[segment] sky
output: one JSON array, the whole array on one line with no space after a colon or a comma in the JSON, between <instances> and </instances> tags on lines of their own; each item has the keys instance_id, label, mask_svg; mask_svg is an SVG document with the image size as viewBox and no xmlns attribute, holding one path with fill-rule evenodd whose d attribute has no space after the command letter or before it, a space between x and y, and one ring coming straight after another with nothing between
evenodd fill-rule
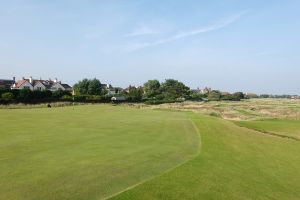
<instances>
[{"instance_id":1,"label":"sky","mask_svg":"<svg viewBox=\"0 0 300 200\"><path fill-rule=\"evenodd\" d=\"M103 83L110 83L114 86L125 87L129 85L141 85L149 79L157 79L161 81L171 78L180 80L191 88L202 88L207 86L224 91L234 92L236 91L279 94L300 94L300 0L294 0L180 0L38 0L0 0L0 79L10 79L14 76L20 79L24 76L43 79L56 78L71 85L83 78L98 78Z\"/></svg>"}]
</instances>

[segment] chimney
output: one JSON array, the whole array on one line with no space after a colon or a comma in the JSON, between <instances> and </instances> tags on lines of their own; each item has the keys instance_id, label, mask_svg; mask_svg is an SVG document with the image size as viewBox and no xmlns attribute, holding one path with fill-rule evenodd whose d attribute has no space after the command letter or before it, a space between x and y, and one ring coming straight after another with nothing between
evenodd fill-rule
<instances>
[{"instance_id":1,"label":"chimney","mask_svg":"<svg viewBox=\"0 0 300 200\"><path fill-rule=\"evenodd\" d=\"M25 80L25 77L22 77L22 80Z\"/></svg>"},{"instance_id":2,"label":"chimney","mask_svg":"<svg viewBox=\"0 0 300 200\"><path fill-rule=\"evenodd\" d=\"M32 76L29 77L29 81L32 85L33 81Z\"/></svg>"},{"instance_id":3,"label":"chimney","mask_svg":"<svg viewBox=\"0 0 300 200\"><path fill-rule=\"evenodd\" d=\"M13 81L15 84L15 77L13 77Z\"/></svg>"},{"instance_id":4,"label":"chimney","mask_svg":"<svg viewBox=\"0 0 300 200\"><path fill-rule=\"evenodd\" d=\"M54 80L54 83L57 83L58 81L56 77Z\"/></svg>"}]
</instances>

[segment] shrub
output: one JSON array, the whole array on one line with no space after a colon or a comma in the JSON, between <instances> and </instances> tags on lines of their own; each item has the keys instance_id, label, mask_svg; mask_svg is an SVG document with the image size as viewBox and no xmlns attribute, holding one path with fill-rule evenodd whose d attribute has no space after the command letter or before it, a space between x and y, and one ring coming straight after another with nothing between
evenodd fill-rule
<instances>
[{"instance_id":1,"label":"shrub","mask_svg":"<svg viewBox=\"0 0 300 200\"><path fill-rule=\"evenodd\" d=\"M151 105L155 105L167 103L174 103L177 101L173 100L148 100L144 102L146 103L145 104Z\"/></svg>"},{"instance_id":2,"label":"shrub","mask_svg":"<svg viewBox=\"0 0 300 200\"><path fill-rule=\"evenodd\" d=\"M23 89L21 90L20 90L18 99L20 103L21 102L28 103L32 101L33 97L33 94L31 90L29 89Z\"/></svg>"},{"instance_id":3,"label":"shrub","mask_svg":"<svg viewBox=\"0 0 300 200\"><path fill-rule=\"evenodd\" d=\"M12 93L8 92L4 93L1 95L2 100L7 101L5 102L10 102L14 99L14 95Z\"/></svg>"},{"instance_id":4,"label":"shrub","mask_svg":"<svg viewBox=\"0 0 300 200\"><path fill-rule=\"evenodd\" d=\"M210 92L208 96L208 100L211 101L219 101L221 99L221 95L220 91L214 90Z\"/></svg>"},{"instance_id":5,"label":"shrub","mask_svg":"<svg viewBox=\"0 0 300 200\"><path fill-rule=\"evenodd\" d=\"M60 98L60 99L64 101L71 101L74 99L72 97L68 95L65 95Z\"/></svg>"}]
</instances>

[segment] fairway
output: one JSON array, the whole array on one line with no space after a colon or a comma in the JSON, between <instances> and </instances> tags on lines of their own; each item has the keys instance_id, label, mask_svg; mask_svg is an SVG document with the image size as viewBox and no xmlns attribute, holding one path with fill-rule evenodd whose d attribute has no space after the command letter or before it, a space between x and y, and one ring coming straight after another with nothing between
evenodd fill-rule
<instances>
[{"instance_id":1,"label":"fairway","mask_svg":"<svg viewBox=\"0 0 300 200\"><path fill-rule=\"evenodd\" d=\"M0 199L12 200L17 199L43 200L52 199L101 199L114 194L134 185L161 174L195 156L199 149L199 141L198 134L186 113L134 109L116 106L96 105L98 106L77 106L74 110L70 107L59 108L0 110Z\"/></svg>"},{"instance_id":2,"label":"fairway","mask_svg":"<svg viewBox=\"0 0 300 200\"><path fill-rule=\"evenodd\" d=\"M39 200L84 199L142 200L163 199L226 199L230 200L235 199L278 199L283 200L300 199L300 144L298 140L267 134L256 130L261 129L282 134L299 134L300 129L298 121L288 120L278 120L234 122L215 117L189 112L166 110L156 110L135 107L103 105L91 105L87 106L77 106L74 110L70 107L35 109L0 109L1 138L0 143L0 199L16 200L21 199Z\"/></svg>"},{"instance_id":3,"label":"fairway","mask_svg":"<svg viewBox=\"0 0 300 200\"><path fill-rule=\"evenodd\" d=\"M191 118L199 129L201 136L201 153L195 158L181 166L163 175L114 197L113 200L121 200L125 199L129 200L138 199L142 200L161 199L226 199L230 200L235 199L276 199L283 200L300 199L300 173L299 169L300 163L300 145L298 141L262 134L261 133L237 126L231 122L212 117L191 114Z\"/></svg>"},{"instance_id":4,"label":"fairway","mask_svg":"<svg viewBox=\"0 0 300 200\"><path fill-rule=\"evenodd\" d=\"M300 120L296 120L278 119L272 119L274 120L270 120L250 121L245 121L235 122L240 126L246 127L248 128L263 132L273 134L284 137L288 137L293 139L300 140Z\"/></svg>"}]
</instances>

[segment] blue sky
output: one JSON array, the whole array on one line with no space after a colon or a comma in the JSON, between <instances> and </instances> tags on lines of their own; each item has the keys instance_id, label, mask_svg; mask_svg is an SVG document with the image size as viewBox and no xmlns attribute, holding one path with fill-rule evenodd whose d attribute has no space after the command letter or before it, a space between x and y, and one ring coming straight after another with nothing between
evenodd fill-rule
<instances>
[{"instance_id":1,"label":"blue sky","mask_svg":"<svg viewBox=\"0 0 300 200\"><path fill-rule=\"evenodd\" d=\"M192 88L209 86L224 91L237 91L280 94L284 93L295 94L300 94L300 11L300 0L213 0L209 1L199 0L109 0L105 1L71 0L32 1L28 0L0 0L0 78L22 77L31 75L36 78L58 78L71 84L82 78L97 78L104 82L109 82L116 86L124 87L130 84L140 85L149 79L157 79L161 81L167 78L179 79Z\"/></svg>"}]
</instances>

